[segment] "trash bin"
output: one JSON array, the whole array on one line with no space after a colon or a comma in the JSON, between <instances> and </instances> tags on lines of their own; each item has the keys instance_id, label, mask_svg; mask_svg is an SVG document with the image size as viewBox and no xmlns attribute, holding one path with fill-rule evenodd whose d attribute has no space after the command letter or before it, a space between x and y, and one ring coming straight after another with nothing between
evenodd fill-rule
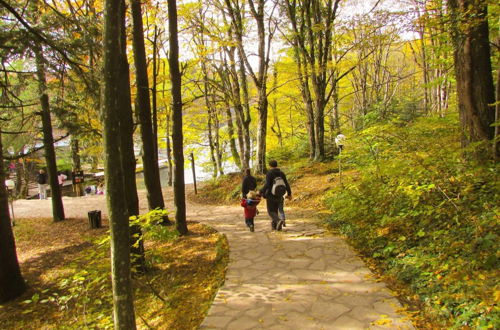
<instances>
[{"instance_id":1,"label":"trash bin","mask_svg":"<svg viewBox=\"0 0 500 330\"><path fill-rule=\"evenodd\" d=\"M101 211L99 210L88 211L88 216L90 227L91 228L100 228L101 226Z\"/></svg>"}]
</instances>

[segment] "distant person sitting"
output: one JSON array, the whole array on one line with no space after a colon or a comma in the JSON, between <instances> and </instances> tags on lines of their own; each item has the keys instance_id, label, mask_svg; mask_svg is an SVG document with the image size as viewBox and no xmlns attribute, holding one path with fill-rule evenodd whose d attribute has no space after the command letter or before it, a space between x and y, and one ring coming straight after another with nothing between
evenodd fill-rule
<instances>
[{"instance_id":1,"label":"distant person sitting","mask_svg":"<svg viewBox=\"0 0 500 330\"><path fill-rule=\"evenodd\" d=\"M96 192L97 190L95 185L91 185L87 186L84 190L86 194L87 195L91 195L96 194Z\"/></svg>"},{"instance_id":2,"label":"distant person sitting","mask_svg":"<svg viewBox=\"0 0 500 330\"><path fill-rule=\"evenodd\" d=\"M96 192L97 195L103 195L104 193L104 186L101 182L97 187Z\"/></svg>"},{"instance_id":3,"label":"distant person sitting","mask_svg":"<svg viewBox=\"0 0 500 330\"><path fill-rule=\"evenodd\" d=\"M45 199L47 199L47 184L48 180L47 175L43 169L40 169L36 179L38 184L39 194L39 198L40 200Z\"/></svg>"},{"instance_id":4,"label":"distant person sitting","mask_svg":"<svg viewBox=\"0 0 500 330\"><path fill-rule=\"evenodd\" d=\"M246 198L249 191L255 190L257 186L257 182L255 178L251 174L251 170L246 168L245 173L245 177L243 178L242 185L242 198Z\"/></svg>"}]
</instances>

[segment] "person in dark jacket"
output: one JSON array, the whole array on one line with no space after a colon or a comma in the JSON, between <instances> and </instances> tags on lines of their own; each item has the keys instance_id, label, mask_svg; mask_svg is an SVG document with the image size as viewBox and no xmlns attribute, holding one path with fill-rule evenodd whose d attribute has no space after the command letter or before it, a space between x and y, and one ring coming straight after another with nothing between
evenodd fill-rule
<instances>
[{"instance_id":1,"label":"person in dark jacket","mask_svg":"<svg viewBox=\"0 0 500 330\"><path fill-rule=\"evenodd\" d=\"M273 185L277 176L283 179L285 186L287 195L287 199L292 199L292 194L290 186L287 181L286 176L279 168L276 160L271 160L269 163L270 169L266 175L266 180L264 186L260 190L260 195L267 199L267 210L270 217L271 221L272 230L276 230L280 231L282 228L284 223L284 219L280 219L278 212L281 205L281 210L283 207L284 198L283 195L277 195L273 194Z\"/></svg>"},{"instance_id":2,"label":"person in dark jacket","mask_svg":"<svg viewBox=\"0 0 500 330\"><path fill-rule=\"evenodd\" d=\"M38 184L39 192L39 198L40 200L45 199L47 199L47 182L48 180L47 175L43 169L40 169L36 179Z\"/></svg>"},{"instance_id":3,"label":"person in dark jacket","mask_svg":"<svg viewBox=\"0 0 500 330\"><path fill-rule=\"evenodd\" d=\"M245 177L243 178L242 185L242 198L246 198L249 191L251 191L255 190L257 186L257 182L255 178L251 174L251 170L246 168L245 173Z\"/></svg>"}]
</instances>

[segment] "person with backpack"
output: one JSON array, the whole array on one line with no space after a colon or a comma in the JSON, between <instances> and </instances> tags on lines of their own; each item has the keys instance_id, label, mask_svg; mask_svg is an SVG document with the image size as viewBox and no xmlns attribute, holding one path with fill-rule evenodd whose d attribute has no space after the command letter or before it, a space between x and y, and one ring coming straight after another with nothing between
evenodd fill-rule
<instances>
[{"instance_id":1,"label":"person with backpack","mask_svg":"<svg viewBox=\"0 0 500 330\"><path fill-rule=\"evenodd\" d=\"M37 180L39 191L39 198L40 200L45 199L47 199L47 182L48 180L47 175L43 169L41 169L40 168L39 173L37 176Z\"/></svg>"},{"instance_id":2,"label":"person with backpack","mask_svg":"<svg viewBox=\"0 0 500 330\"><path fill-rule=\"evenodd\" d=\"M267 210L271 220L272 230L276 230L280 231L282 229L284 222L284 216L282 219L278 214L280 208L283 209L284 196L287 194L287 199L292 199L292 194L290 186L287 181L286 176L279 168L276 160L271 160L269 163L270 168L266 175L266 180L264 185L259 192L267 201Z\"/></svg>"}]
</instances>

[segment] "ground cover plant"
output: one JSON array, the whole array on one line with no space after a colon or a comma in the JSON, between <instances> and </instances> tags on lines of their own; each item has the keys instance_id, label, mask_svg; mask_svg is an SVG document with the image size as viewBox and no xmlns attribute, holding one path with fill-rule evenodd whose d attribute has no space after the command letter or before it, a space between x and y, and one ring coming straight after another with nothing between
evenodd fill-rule
<instances>
[{"instance_id":1,"label":"ground cover plant","mask_svg":"<svg viewBox=\"0 0 500 330\"><path fill-rule=\"evenodd\" d=\"M49 219L18 219L15 229L19 257L23 273L29 285L29 290L21 297L0 307L0 321L3 329L39 329L112 328L112 298L109 259L109 240L105 221L104 228L91 230L86 219L70 219L56 223ZM205 225L190 222L190 235L180 237L172 226L155 225L155 217L141 217L145 234L146 259L149 270L146 274L133 276L134 292L138 328L162 328L189 329L196 328L202 321L218 288L222 283L227 263L227 244L224 237Z\"/></svg>"},{"instance_id":2,"label":"ground cover plant","mask_svg":"<svg viewBox=\"0 0 500 330\"><path fill-rule=\"evenodd\" d=\"M478 144L466 150L460 149L456 117L446 118L421 118L412 123L396 122L375 126L362 132L351 141L350 151L345 153L345 162L359 174L348 177L344 185L335 187L328 194L327 203L333 213L328 222L331 227L347 237L354 246L367 257L371 258L385 274L391 276L406 288L406 298L418 303L430 319L444 327L498 328L500 321L498 302L500 297L498 257L500 208L498 203L500 195L497 164L486 161L478 162L467 158L467 153L473 153Z\"/></svg>"}]
</instances>

